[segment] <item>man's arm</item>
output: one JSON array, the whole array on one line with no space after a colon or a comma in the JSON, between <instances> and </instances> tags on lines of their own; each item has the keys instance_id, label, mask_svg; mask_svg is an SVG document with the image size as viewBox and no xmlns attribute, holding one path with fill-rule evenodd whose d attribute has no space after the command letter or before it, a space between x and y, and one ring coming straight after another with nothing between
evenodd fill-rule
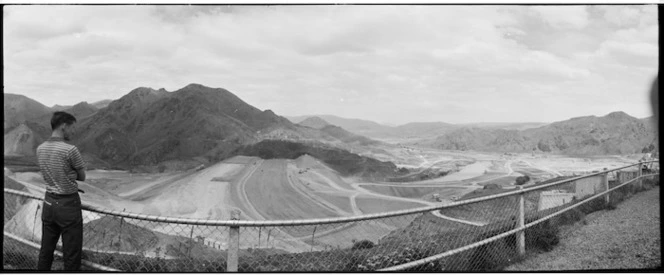
<instances>
[{"instance_id":1,"label":"man's arm","mask_svg":"<svg viewBox=\"0 0 664 275\"><path fill-rule=\"evenodd\" d=\"M77 179L75 180L81 181L85 181L86 177L86 175L85 168L80 168L82 169L77 169L75 170L77 174Z\"/></svg>"}]
</instances>

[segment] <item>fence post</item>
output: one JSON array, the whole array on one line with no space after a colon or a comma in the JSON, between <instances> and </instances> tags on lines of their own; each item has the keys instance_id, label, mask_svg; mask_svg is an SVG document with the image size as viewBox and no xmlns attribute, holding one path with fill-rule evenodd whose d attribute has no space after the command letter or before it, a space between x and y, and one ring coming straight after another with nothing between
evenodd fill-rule
<instances>
[{"instance_id":1,"label":"fence post","mask_svg":"<svg viewBox=\"0 0 664 275\"><path fill-rule=\"evenodd\" d=\"M190 233L189 241L190 239L190 245L188 247L188 251L187 253L190 258L191 256L191 252L195 242L193 238L193 233L195 226L196 225L192 225Z\"/></svg>"},{"instance_id":2,"label":"fence post","mask_svg":"<svg viewBox=\"0 0 664 275\"><path fill-rule=\"evenodd\" d=\"M260 250L261 246L260 247L261 240L261 235L262 227L259 227L258 243L258 247Z\"/></svg>"},{"instance_id":3,"label":"fence post","mask_svg":"<svg viewBox=\"0 0 664 275\"><path fill-rule=\"evenodd\" d=\"M314 243L315 231L316 233L317 226L315 226L313 230L312 237L311 251L313 251Z\"/></svg>"},{"instance_id":4,"label":"fence post","mask_svg":"<svg viewBox=\"0 0 664 275\"><path fill-rule=\"evenodd\" d=\"M35 236L36 222L38 215L41 204L37 204L37 207L35 212L35 216L33 222L32 239L33 242L35 240Z\"/></svg>"},{"instance_id":5,"label":"fence post","mask_svg":"<svg viewBox=\"0 0 664 275\"><path fill-rule=\"evenodd\" d=\"M525 227L525 193L520 193L519 196L519 208L518 227L522 229L523 228ZM524 230L517 232L517 240L518 250L519 256L524 256L525 254L525 230ZM523 186L518 186L519 190L521 191L523 190Z\"/></svg>"},{"instance_id":6,"label":"fence post","mask_svg":"<svg viewBox=\"0 0 664 275\"><path fill-rule=\"evenodd\" d=\"M121 217L120 220L119 232L118 247L118 253L120 252L121 248L121 244L122 228L124 220L125 219ZM123 211L124 213L126 210L126 208L124 208Z\"/></svg>"},{"instance_id":7,"label":"fence post","mask_svg":"<svg viewBox=\"0 0 664 275\"><path fill-rule=\"evenodd\" d=\"M605 191L606 191L610 189L608 177L608 172L604 172L606 173L603 173L603 178L602 178L605 189ZM610 203L610 193L607 193L605 196L605 203L606 207L608 207Z\"/></svg>"},{"instance_id":8,"label":"fence post","mask_svg":"<svg viewBox=\"0 0 664 275\"><path fill-rule=\"evenodd\" d=\"M239 243L239 226L229 226L229 235L227 255L227 272L238 272ZM240 220L240 211L236 209L231 211L231 220Z\"/></svg>"},{"instance_id":9,"label":"fence post","mask_svg":"<svg viewBox=\"0 0 664 275\"><path fill-rule=\"evenodd\" d=\"M637 179L638 177L637 184L637 191L635 192L640 192L643 188L643 182L641 178L642 174L642 168L644 164L641 162L640 161L638 166L637 173Z\"/></svg>"}]
</instances>

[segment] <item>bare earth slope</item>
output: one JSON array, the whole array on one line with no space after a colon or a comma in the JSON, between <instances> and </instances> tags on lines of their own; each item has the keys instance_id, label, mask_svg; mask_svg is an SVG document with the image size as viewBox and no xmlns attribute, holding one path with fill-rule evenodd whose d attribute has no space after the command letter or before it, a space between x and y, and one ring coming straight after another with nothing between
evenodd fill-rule
<instances>
[{"instance_id":1,"label":"bare earth slope","mask_svg":"<svg viewBox=\"0 0 664 275\"><path fill-rule=\"evenodd\" d=\"M562 270L591 270L614 269L640 269L661 267L661 250L659 186L651 190L641 193L618 205L616 210L596 212L586 216L587 225L578 225L560 239L560 243L552 252L544 253L508 267L507 271Z\"/></svg>"}]
</instances>

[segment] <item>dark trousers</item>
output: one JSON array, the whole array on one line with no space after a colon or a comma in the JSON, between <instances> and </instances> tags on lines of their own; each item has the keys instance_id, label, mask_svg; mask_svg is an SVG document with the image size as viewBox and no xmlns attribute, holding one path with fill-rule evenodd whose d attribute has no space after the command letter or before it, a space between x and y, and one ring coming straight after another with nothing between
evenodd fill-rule
<instances>
[{"instance_id":1,"label":"dark trousers","mask_svg":"<svg viewBox=\"0 0 664 275\"><path fill-rule=\"evenodd\" d=\"M63 195L52 194L47 192L44 200L42 211L42 241L38 263L38 270L51 270L54 255L53 254L60 236L62 236L62 248L64 264L64 270L80 270L82 252L83 224L81 205L81 201L78 193Z\"/></svg>"}]
</instances>

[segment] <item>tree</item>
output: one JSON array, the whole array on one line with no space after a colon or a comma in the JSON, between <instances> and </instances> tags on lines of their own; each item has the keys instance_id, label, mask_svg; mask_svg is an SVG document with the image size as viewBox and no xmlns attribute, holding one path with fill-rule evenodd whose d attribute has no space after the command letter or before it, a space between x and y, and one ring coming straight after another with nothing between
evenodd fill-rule
<instances>
[{"instance_id":1,"label":"tree","mask_svg":"<svg viewBox=\"0 0 664 275\"><path fill-rule=\"evenodd\" d=\"M652 152L655 148L654 144L651 143L650 145L643 148L641 153L647 153Z\"/></svg>"},{"instance_id":2,"label":"tree","mask_svg":"<svg viewBox=\"0 0 664 275\"><path fill-rule=\"evenodd\" d=\"M537 145L537 147L540 151L545 152L550 152L551 150L550 146L545 142L542 140L540 140Z\"/></svg>"},{"instance_id":3,"label":"tree","mask_svg":"<svg viewBox=\"0 0 664 275\"><path fill-rule=\"evenodd\" d=\"M521 176L516 178L516 183L514 184L518 185L522 185L526 183L531 180L530 179L529 176L525 175L526 176Z\"/></svg>"}]
</instances>

